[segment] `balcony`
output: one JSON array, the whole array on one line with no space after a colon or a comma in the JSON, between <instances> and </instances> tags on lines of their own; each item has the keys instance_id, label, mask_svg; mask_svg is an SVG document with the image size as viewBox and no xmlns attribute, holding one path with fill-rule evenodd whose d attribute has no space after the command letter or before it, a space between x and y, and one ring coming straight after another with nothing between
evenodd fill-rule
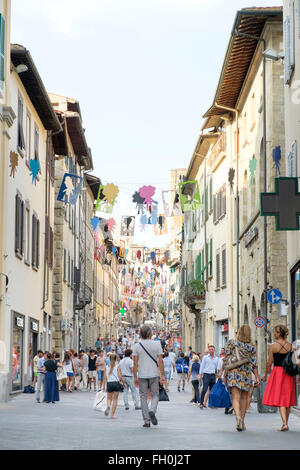
<instances>
[{"instance_id":1,"label":"balcony","mask_svg":"<svg viewBox=\"0 0 300 470\"><path fill-rule=\"evenodd\" d=\"M199 314L204 307L206 298L205 283L203 280L193 280L186 285L183 290L183 300L186 306L195 314Z\"/></svg>"},{"instance_id":2,"label":"balcony","mask_svg":"<svg viewBox=\"0 0 300 470\"><path fill-rule=\"evenodd\" d=\"M210 155L208 159L208 163L211 169L213 169L220 164L224 157L225 159L226 145L226 133L222 132L213 147Z\"/></svg>"}]
</instances>

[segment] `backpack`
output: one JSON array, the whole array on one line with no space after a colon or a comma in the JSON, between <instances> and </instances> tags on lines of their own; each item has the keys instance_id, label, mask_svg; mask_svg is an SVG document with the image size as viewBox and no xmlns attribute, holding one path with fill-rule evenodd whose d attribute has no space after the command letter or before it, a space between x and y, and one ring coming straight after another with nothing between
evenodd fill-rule
<instances>
[{"instance_id":1,"label":"backpack","mask_svg":"<svg viewBox=\"0 0 300 470\"><path fill-rule=\"evenodd\" d=\"M287 374L291 376L295 376L300 373L299 367L298 366L293 359L293 356L294 354L291 346L291 349L287 354L285 358L283 359L282 366L284 370Z\"/></svg>"},{"instance_id":2,"label":"backpack","mask_svg":"<svg viewBox=\"0 0 300 470\"><path fill-rule=\"evenodd\" d=\"M25 386L24 389L24 393L35 393L35 390L33 386L29 385L27 386Z\"/></svg>"}]
</instances>

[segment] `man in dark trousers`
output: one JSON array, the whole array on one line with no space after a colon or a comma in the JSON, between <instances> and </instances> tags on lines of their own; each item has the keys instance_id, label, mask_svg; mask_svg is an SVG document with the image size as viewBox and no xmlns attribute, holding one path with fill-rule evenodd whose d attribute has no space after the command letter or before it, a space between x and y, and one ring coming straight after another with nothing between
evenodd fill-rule
<instances>
[{"instance_id":1,"label":"man in dark trousers","mask_svg":"<svg viewBox=\"0 0 300 470\"><path fill-rule=\"evenodd\" d=\"M218 370L218 366L219 358L215 354L215 348L212 344L209 348L209 354L203 357L200 370L199 379L203 378L203 384L202 391L200 399L200 408L203 409L203 404L205 395L208 389L212 390L211 389L216 382L216 375Z\"/></svg>"}]
</instances>

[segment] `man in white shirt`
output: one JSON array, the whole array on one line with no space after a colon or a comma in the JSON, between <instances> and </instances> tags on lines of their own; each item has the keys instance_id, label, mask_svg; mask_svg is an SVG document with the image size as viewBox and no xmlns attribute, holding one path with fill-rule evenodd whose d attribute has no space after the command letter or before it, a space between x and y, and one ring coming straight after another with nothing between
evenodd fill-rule
<instances>
[{"instance_id":1,"label":"man in white shirt","mask_svg":"<svg viewBox=\"0 0 300 470\"><path fill-rule=\"evenodd\" d=\"M201 396L200 401L200 408L203 409L204 398L208 388L211 389L216 382L216 375L218 368L219 358L215 354L215 348L212 344L209 348L209 355L204 356L202 361L200 370L199 379L203 378L203 384Z\"/></svg>"},{"instance_id":2,"label":"man in white shirt","mask_svg":"<svg viewBox=\"0 0 300 470\"><path fill-rule=\"evenodd\" d=\"M123 378L124 379L125 387L123 395L125 410L129 410L128 395L130 388L136 411L142 408L139 405L137 396L137 392L136 388L134 384L133 369L133 360L131 359L132 351L130 348L125 351L125 356L120 362L120 367Z\"/></svg>"},{"instance_id":3,"label":"man in white shirt","mask_svg":"<svg viewBox=\"0 0 300 470\"><path fill-rule=\"evenodd\" d=\"M169 352L169 356L170 356L172 360L172 365L171 378L172 380L173 374L175 371L176 354L174 352L172 348Z\"/></svg>"},{"instance_id":4,"label":"man in white shirt","mask_svg":"<svg viewBox=\"0 0 300 470\"><path fill-rule=\"evenodd\" d=\"M134 373L135 386L139 386L140 398L144 423L143 427L150 427L150 420L154 426L158 424L155 414L157 410L159 399L159 383L163 384L165 381L165 377L164 366L162 356L163 352L160 342L152 340L152 332L149 326L144 325L140 330L141 339L139 343L135 344L133 349L134 367L133 371ZM149 387L151 394L151 408L149 411L147 400L147 393Z\"/></svg>"}]
</instances>

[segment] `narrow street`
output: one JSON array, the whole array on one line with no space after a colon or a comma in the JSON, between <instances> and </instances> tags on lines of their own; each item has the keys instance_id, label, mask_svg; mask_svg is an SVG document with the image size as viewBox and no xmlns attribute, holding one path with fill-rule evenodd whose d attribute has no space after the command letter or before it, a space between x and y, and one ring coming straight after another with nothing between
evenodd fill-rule
<instances>
[{"instance_id":1,"label":"narrow street","mask_svg":"<svg viewBox=\"0 0 300 470\"><path fill-rule=\"evenodd\" d=\"M34 395L19 395L8 402L0 404L0 450L16 450L58 449L68 450L108 450L112 449L125 450L232 450L299 450L300 418L292 414L290 420L290 432L280 433L276 430L280 427L280 418L278 414L257 414L256 404L252 403L252 410L246 418L247 431L238 433L235 428L235 419L233 415L225 415L223 409L208 409L200 410L189 403L191 396L191 385L187 386L186 392L177 393L175 377L170 384L170 402L160 402L157 416L159 424L148 429L142 429L141 411L135 411L131 402L129 411L124 410L122 393L120 395L116 421L105 417L103 413L94 411L92 407L95 396L94 392L60 393L61 402L54 404L37 404Z\"/></svg>"}]
</instances>

